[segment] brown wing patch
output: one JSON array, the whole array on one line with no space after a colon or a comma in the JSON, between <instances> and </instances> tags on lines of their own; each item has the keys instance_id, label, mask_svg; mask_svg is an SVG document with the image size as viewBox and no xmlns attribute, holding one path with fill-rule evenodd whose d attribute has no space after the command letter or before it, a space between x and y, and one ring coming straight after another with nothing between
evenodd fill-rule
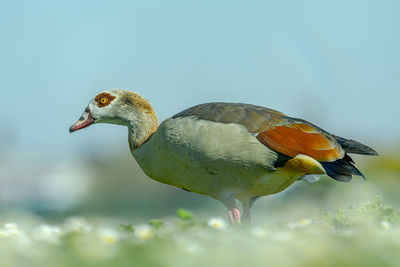
<instances>
[{"instance_id":1,"label":"brown wing patch","mask_svg":"<svg viewBox=\"0 0 400 267\"><path fill-rule=\"evenodd\" d=\"M110 104L115 98L115 97L108 93L104 92L99 94L95 97L95 100L96 102L99 107L104 107Z\"/></svg>"},{"instance_id":2,"label":"brown wing patch","mask_svg":"<svg viewBox=\"0 0 400 267\"><path fill-rule=\"evenodd\" d=\"M336 142L329 139L322 133L310 125L303 123L295 123L293 124L276 126L257 135L258 140L269 147L287 156L294 157L299 154L303 154L311 157L318 161L333 161L342 157L342 152Z\"/></svg>"},{"instance_id":3,"label":"brown wing patch","mask_svg":"<svg viewBox=\"0 0 400 267\"><path fill-rule=\"evenodd\" d=\"M270 148L283 154L290 157L294 157L300 154L306 155L318 161L334 161L344 156L344 151L334 137L316 126L301 119L291 118L280 112L266 108L247 104L235 103L206 103L188 109L176 114L173 118L179 117L194 116L200 119L223 123L236 123L246 127L249 132L257 136L259 141Z\"/></svg>"}]
</instances>

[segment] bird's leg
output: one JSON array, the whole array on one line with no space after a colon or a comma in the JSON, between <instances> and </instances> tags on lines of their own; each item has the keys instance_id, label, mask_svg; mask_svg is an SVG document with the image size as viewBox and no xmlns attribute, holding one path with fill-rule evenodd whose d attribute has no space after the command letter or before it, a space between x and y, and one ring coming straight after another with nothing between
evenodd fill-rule
<instances>
[{"instance_id":1,"label":"bird's leg","mask_svg":"<svg viewBox=\"0 0 400 267\"><path fill-rule=\"evenodd\" d=\"M229 218L231 225L240 224L241 219L241 215L239 210L235 204L234 207L230 209L229 207L228 210Z\"/></svg>"},{"instance_id":2,"label":"bird's leg","mask_svg":"<svg viewBox=\"0 0 400 267\"><path fill-rule=\"evenodd\" d=\"M235 199L233 195L227 194L228 195L224 195L218 199L224 204L228 211L229 220L231 224L231 225L240 224L241 213L236 204L236 203Z\"/></svg>"},{"instance_id":3,"label":"bird's leg","mask_svg":"<svg viewBox=\"0 0 400 267\"><path fill-rule=\"evenodd\" d=\"M247 198L249 199L240 200L242 204L243 210L243 214L242 218L244 223L250 225L251 223L251 209L254 203L259 197L257 196L258 197Z\"/></svg>"}]
</instances>

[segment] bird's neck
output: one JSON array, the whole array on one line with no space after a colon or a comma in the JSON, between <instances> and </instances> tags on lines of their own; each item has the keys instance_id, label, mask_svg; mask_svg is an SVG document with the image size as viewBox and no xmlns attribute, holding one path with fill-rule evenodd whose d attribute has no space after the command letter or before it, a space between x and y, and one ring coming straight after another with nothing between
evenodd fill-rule
<instances>
[{"instance_id":1,"label":"bird's neck","mask_svg":"<svg viewBox=\"0 0 400 267\"><path fill-rule=\"evenodd\" d=\"M135 112L128 120L128 126L127 124L129 130L128 139L130 150L133 151L141 147L146 141L150 139L153 134L158 128L159 124L158 119L153 109L150 106L150 109L143 110L139 112Z\"/></svg>"}]
</instances>

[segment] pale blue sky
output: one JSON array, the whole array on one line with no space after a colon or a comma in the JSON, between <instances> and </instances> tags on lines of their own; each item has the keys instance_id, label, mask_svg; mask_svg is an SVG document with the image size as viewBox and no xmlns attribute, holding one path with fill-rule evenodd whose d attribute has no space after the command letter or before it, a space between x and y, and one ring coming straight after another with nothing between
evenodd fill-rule
<instances>
[{"instance_id":1,"label":"pale blue sky","mask_svg":"<svg viewBox=\"0 0 400 267\"><path fill-rule=\"evenodd\" d=\"M8 145L14 150L34 154L40 152L49 155L77 155L91 151L128 148L126 128L108 125L95 125L84 131L69 135L68 128L80 115L91 98L104 89L118 87L137 91L150 100L161 120L192 105L212 101L242 102L262 105L308 120L333 133L374 144L389 140L397 141L400 134L400 52L400 1L181 1L1 1L0 6L0 67L1 79L0 146Z\"/></svg>"}]
</instances>

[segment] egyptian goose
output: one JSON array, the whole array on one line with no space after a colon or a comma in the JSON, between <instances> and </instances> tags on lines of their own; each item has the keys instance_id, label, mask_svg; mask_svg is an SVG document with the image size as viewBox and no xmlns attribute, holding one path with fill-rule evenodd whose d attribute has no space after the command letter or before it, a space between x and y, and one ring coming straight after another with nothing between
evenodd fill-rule
<instances>
[{"instance_id":1,"label":"egyptian goose","mask_svg":"<svg viewBox=\"0 0 400 267\"><path fill-rule=\"evenodd\" d=\"M333 135L304 120L290 117L278 111L254 105L237 103L206 103L189 108L167 119L159 125L158 119L149 101L136 93L121 89L112 89L100 93L91 101L78 121L70 127L70 133L97 123L107 123L127 126L129 146L132 154L144 172L154 180L181 188L188 191L210 196L220 201L227 207L230 223L246 222L250 222L250 210L256 199L262 196L279 193L307 174L325 174L338 181L347 182L351 180L353 175L364 176L354 165L354 161L347 153L370 155L378 155L375 150L358 142ZM242 217L234 199L241 201L243 209Z\"/></svg>"}]
</instances>

